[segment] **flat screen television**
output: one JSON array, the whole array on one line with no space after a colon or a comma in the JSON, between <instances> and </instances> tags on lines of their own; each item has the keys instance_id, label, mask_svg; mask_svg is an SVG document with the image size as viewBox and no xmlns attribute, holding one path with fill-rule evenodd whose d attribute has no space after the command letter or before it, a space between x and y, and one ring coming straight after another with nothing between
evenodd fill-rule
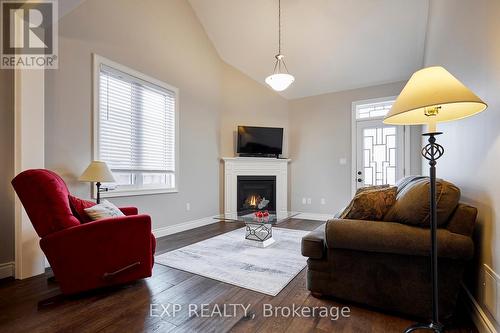
<instances>
[{"instance_id":1,"label":"flat screen television","mask_svg":"<svg viewBox=\"0 0 500 333\"><path fill-rule=\"evenodd\" d=\"M283 133L283 128L260 127L244 126L238 126L237 153L241 156L256 156L277 157L282 153Z\"/></svg>"}]
</instances>

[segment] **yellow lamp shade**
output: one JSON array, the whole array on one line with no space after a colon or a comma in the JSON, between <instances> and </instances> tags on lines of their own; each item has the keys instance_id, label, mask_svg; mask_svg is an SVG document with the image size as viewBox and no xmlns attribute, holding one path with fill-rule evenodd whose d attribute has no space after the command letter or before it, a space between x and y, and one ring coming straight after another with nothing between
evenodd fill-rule
<instances>
[{"instance_id":1,"label":"yellow lamp shade","mask_svg":"<svg viewBox=\"0 0 500 333\"><path fill-rule=\"evenodd\" d=\"M384 119L384 123L398 125L408 125L429 124L435 131L435 124L439 122L443 122L460 119L479 113L487 108L487 104L483 101L444 68L439 66L435 66L422 69L414 73L409 80L396 100L391 109Z\"/></svg>"},{"instance_id":2,"label":"yellow lamp shade","mask_svg":"<svg viewBox=\"0 0 500 333\"><path fill-rule=\"evenodd\" d=\"M97 182L115 182L115 178L105 162L99 161L92 161L79 178L78 181Z\"/></svg>"}]
</instances>

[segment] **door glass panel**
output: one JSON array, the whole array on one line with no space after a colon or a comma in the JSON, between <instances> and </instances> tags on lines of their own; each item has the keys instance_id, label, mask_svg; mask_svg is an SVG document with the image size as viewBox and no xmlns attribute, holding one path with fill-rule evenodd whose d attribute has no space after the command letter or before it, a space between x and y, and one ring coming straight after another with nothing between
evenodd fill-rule
<instances>
[{"instance_id":1,"label":"door glass panel","mask_svg":"<svg viewBox=\"0 0 500 333\"><path fill-rule=\"evenodd\" d=\"M389 184L394 185L396 182L396 127L379 127L375 128L367 128L363 129L363 155L364 159L363 163L364 185L367 186Z\"/></svg>"},{"instance_id":2,"label":"door glass panel","mask_svg":"<svg viewBox=\"0 0 500 333\"><path fill-rule=\"evenodd\" d=\"M389 111L393 105L394 101L390 100L390 101L358 105L356 107L356 119L368 119L373 118L384 117Z\"/></svg>"}]
</instances>

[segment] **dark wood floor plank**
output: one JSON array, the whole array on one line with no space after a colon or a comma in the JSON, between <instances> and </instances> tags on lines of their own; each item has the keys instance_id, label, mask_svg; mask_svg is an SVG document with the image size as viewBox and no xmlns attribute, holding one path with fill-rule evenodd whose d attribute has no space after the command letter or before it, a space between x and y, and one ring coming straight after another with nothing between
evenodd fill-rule
<instances>
[{"instance_id":1,"label":"dark wood floor plank","mask_svg":"<svg viewBox=\"0 0 500 333\"><path fill-rule=\"evenodd\" d=\"M319 299L312 297L306 287L305 270L299 273L277 296L273 297L165 266L156 264L151 278L126 285L91 292L71 297L61 297L57 284L46 279L53 274L49 270L46 274L20 281L5 279L0 281L0 332L172 332L337 332L401 332L404 327L413 324L411 320L330 299ZM221 222L160 238L157 243L157 254L173 250L243 227L242 223ZM297 306L318 307L322 306L335 307L349 306L351 310L350 318L340 318L334 321L322 317L296 318L289 317L263 318L263 304L285 307ZM212 308L216 305L221 307L225 304L252 304L247 317L242 310L230 318L189 316L188 303L209 304ZM180 304L184 309L175 317L150 317L150 307L153 302L165 305ZM324 222L292 219L277 227L304 230L314 230ZM458 322L452 326L448 332L457 333L477 333L467 314L462 314ZM38 301L55 300L53 304L39 308Z\"/></svg>"},{"instance_id":2,"label":"dark wood floor plank","mask_svg":"<svg viewBox=\"0 0 500 333\"><path fill-rule=\"evenodd\" d=\"M183 325L175 329L174 332L228 332L246 313L242 310L240 311L235 311L235 315L225 318L218 316L207 318L195 317L190 319ZM260 301L264 296L263 294L245 289L231 286L232 293L227 295L223 295L210 304L215 307L215 304L221 306L225 304L241 304L245 305Z\"/></svg>"},{"instance_id":3,"label":"dark wood floor plank","mask_svg":"<svg viewBox=\"0 0 500 333\"><path fill-rule=\"evenodd\" d=\"M305 301L309 295L309 292L306 287L306 272L304 269L299 275L296 280L295 284L288 286L287 289L289 289L289 296L283 298L276 304L271 303L274 307L278 307L282 308L284 307L291 308L295 305L296 306L302 306ZM258 332L286 332L291 323L292 318L288 317L277 316L270 320L264 320L263 324Z\"/></svg>"},{"instance_id":4,"label":"dark wood floor plank","mask_svg":"<svg viewBox=\"0 0 500 333\"><path fill-rule=\"evenodd\" d=\"M157 248L156 255L160 254L180 248L221 234L240 228L244 227L244 223L234 222L219 222L186 231L160 238L157 241Z\"/></svg>"}]
</instances>

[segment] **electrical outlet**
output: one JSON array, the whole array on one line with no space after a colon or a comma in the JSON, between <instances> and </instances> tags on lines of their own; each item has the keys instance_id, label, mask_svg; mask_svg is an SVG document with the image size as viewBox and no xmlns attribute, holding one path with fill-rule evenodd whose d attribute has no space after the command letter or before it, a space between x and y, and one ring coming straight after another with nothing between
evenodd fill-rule
<instances>
[{"instance_id":1,"label":"electrical outlet","mask_svg":"<svg viewBox=\"0 0 500 333\"><path fill-rule=\"evenodd\" d=\"M307 198L307 203L309 206L312 202L312 199L311 198Z\"/></svg>"},{"instance_id":2,"label":"electrical outlet","mask_svg":"<svg viewBox=\"0 0 500 333\"><path fill-rule=\"evenodd\" d=\"M191 207L190 208L190 203L186 203L186 211L190 211Z\"/></svg>"},{"instance_id":3,"label":"electrical outlet","mask_svg":"<svg viewBox=\"0 0 500 333\"><path fill-rule=\"evenodd\" d=\"M306 203L306 199L304 196L302 199L302 203L304 206L307 202Z\"/></svg>"},{"instance_id":4,"label":"electrical outlet","mask_svg":"<svg viewBox=\"0 0 500 333\"><path fill-rule=\"evenodd\" d=\"M325 205L326 203L326 202L325 198L321 198L321 205Z\"/></svg>"}]
</instances>

